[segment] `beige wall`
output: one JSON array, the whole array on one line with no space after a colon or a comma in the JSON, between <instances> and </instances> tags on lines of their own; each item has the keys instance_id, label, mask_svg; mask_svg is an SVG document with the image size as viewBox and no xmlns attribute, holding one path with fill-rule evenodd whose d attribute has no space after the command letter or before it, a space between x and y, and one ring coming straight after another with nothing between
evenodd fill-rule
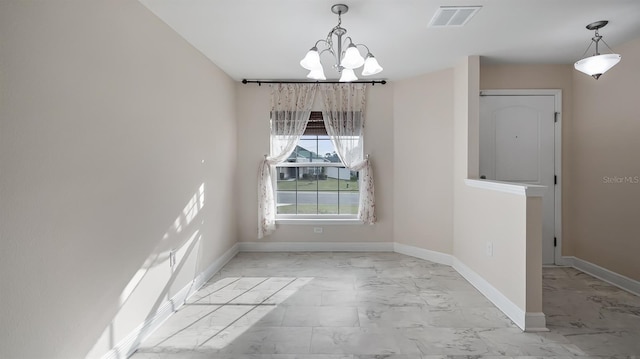
<instances>
[{"instance_id":1,"label":"beige wall","mask_svg":"<svg viewBox=\"0 0 640 359\"><path fill-rule=\"evenodd\" d=\"M570 215L571 209L566 204L571 202L574 194L572 190L577 177L573 177L571 151L574 138L571 134L573 123L573 94L572 77L575 71L572 65L481 65L480 90L497 89L562 89L562 171L561 175L562 191L562 213L563 217L562 230L562 249L563 255L572 255L574 243L572 231L575 226Z\"/></svg>"},{"instance_id":2,"label":"beige wall","mask_svg":"<svg viewBox=\"0 0 640 359\"><path fill-rule=\"evenodd\" d=\"M597 81L577 71L572 72L574 111L574 120L566 133L571 139L568 156L568 170L573 180L569 188L570 200L566 203L565 222L571 226L570 237L572 245L570 254L636 280L640 280L640 263L637 258L640 251L640 228L638 221L640 210L640 162L637 157L640 152L640 98L639 94L640 74L638 67L640 63L640 38L619 46L615 46L614 50L622 55L622 61Z\"/></svg>"},{"instance_id":3,"label":"beige wall","mask_svg":"<svg viewBox=\"0 0 640 359\"><path fill-rule=\"evenodd\" d=\"M640 81L640 72L633 67L640 61L640 38L614 48L623 56L622 61L598 80L594 79L574 70L572 65L481 65L480 89L519 89L558 88L563 90L562 143L562 227L562 253L566 256L575 256L636 280L640 280L640 270L635 253L640 252L640 230L636 224L640 200L640 183L633 183L636 176L640 176L640 163L633 158L640 150L636 136L640 131L640 105L637 94L637 85ZM621 178L623 183L617 183L616 177Z\"/></svg>"},{"instance_id":4,"label":"beige wall","mask_svg":"<svg viewBox=\"0 0 640 359\"><path fill-rule=\"evenodd\" d=\"M542 292L541 277L527 277L527 271L540 274L541 258L540 244L541 210L541 201L524 196L471 187L464 183L465 178L473 178L478 170L478 142L480 68L478 56L472 56L464 60L454 68L454 102L454 222L453 253L456 259L479 275L496 289L523 312L541 312L541 298ZM485 247L488 241L493 244L493 252L491 256L485 254Z\"/></svg>"},{"instance_id":5,"label":"beige wall","mask_svg":"<svg viewBox=\"0 0 640 359\"><path fill-rule=\"evenodd\" d=\"M393 173L395 173L394 184L394 229L393 238L397 242L448 254L452 254L453 221L453 68L413 78L394 83L393 119L394 147Z\"/></svg>"},{"instance_id":6,"label":"beige wall","mask_svg":"<svg viewBox=\"0 0 640 359\"><path fill-rule=\"evenodd\" d=\"M311 241L330 242L393 242L393 183L394 179L393 154L393 84L369 86L367 92L366 122L365 129L365 153L370 154L373 167L376 196L376 213L378 222L372 226L351 224L339 225L317 225L279 224L276 232L260 241L267 242L307 242ZM237 204L239 241L257 241L257 176L258 166L264 155L269 152L269 135L270 87L266 85L245 84L237 83L236 88L238 127L238 153L237 184L243 190L239 191ZM321 95L318 91L313 111L321 111ZM323 227L323 234L313 233L313 227Z\"/></svg>"},{"instance_id":7,"label":"beige wall","mask_svg":"<svg viewBox=\"0 0 640 359\"><path fill-rule=\"evenodd\" d=\"M118 342L148 315L234 244L236 236L233 206L236 139L235 129L234 82L135 0L81 1L0 1L0 277L0 358L80 358L86 355L107 329L96 353ZM127 300L120 295L137 272L145 268L150 269ZM167 261L168 251L179 250L177 272L172 272ZM198 199L195 213L186 207L195 194ZM204 201L197 194L203 185Z\"/></svg>"}]
</instances>

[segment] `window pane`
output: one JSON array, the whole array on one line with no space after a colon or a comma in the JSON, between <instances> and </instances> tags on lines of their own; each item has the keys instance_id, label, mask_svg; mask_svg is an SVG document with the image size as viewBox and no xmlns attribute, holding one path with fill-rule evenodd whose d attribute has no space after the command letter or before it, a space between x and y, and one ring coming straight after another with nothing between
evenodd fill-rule
<instances>
[{"instance_id":1,"label":"window pane","mask_svg":"<svg viewBox=\"0 0 640 359\"><path fill-rule=\"evenodd\" d=\"M332 143L328 136L318 136L318 143L319 155L323 157L327 162L339 163L340 161L338 156L337 156L335 148Z\"/></svg>"},{"instance_id":2,"label":"window pane","mask_svg":"<svg viewBox=\"0 0 640 359\"><path fill-rule=\"evenodd\" d=\"M337 172L338 168L334 167L321 167L318 182L318 194L319 204L318 206L319 214L338 214L338 196L339 184L337 179L330 176L333 172Z\"/></svg>"},{"instance_id":3,"label":"window pane","mask_svg":"<svg viewBox=\"0 0 640 359\"><path fill-rule=\"evenodd\" d=\"M319 167L298 167L299 174L299 178L297 182L297 214L317 214L318 207L317 186L318 173Z\"/></svg>"},{"instance_id":4,"label":"window pane","mask_svg":"<svg viewBox=\"0 0 640 359\"><path fill-rule=\"evenodd\" d=\"M357 177L357 173L345 168L333 167L316 166L312 167L277 167L277 214L334 215L353 215L357 214L359 199L359 189Z\"/></svg>"},{"instance_id":5,"label":"window pane","mask_svg":"<svg viewBox=\"0 0 640 359\"><path fill-rule=\"evenodd\" d=\"M352 171L346 168L339 168L338 174L339 178L340 197L339 200L340 206L339 210L340 214L357 214L359 201L359 184L356 171Z\"/></svg>"},{"instance_id":6,"label":"window pane","mask_svg":"<svg viewBox=\"0 0 640 359\"><path fill-rule=\"evenodd\" d=\"M277 195L276 199L277 207L277 214L296 214L297 211L296 206L296 195L298 172L298 168L292 167L279 167L276 169L277 177Z\"/></svg>"},{"instance_id":7,"label":"window pane","mask_svg":"<svg viewBox=\"0 0 640 359\"><path fill-rule=\"evenodd\" d=\"M289 157L288 162L295 162L302 163L317 162L319 157L317 153L317 141L314 136L303 136L301 140L298 143L293 152Z\"/></svg>"}]
</instances>

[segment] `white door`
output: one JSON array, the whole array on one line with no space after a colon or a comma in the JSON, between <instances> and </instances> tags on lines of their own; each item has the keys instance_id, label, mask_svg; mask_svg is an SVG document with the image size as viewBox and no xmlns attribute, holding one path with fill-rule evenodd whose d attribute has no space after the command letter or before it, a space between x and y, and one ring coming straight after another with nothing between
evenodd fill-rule
<instances>
[{"instance_id":1,"label":"white door","mask_svg":"<svg viewBox=\"0 0 640 359\"><path fill-rule=\"evenodd\" d=\"M555 99L554 95L518 96L489 95L480 97L480 175L493 180L543 185L547 187L543 199L543 209L542 254L543 264L554 264L555 202L554 176L555 140L554 134L555 106Z\"/></svg>"}]
</instances>

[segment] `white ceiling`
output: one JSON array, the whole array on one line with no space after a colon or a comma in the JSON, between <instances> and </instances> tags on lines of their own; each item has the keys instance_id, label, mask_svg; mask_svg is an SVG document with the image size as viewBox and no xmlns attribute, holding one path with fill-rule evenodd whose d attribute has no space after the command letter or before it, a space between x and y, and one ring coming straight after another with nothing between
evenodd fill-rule
<instances>
[{"instance_id":1,"label":"white ceiling","mask_svg":"<svg viewBox=\"0 0 640 359\"><path fill-rule=\"evenodd\" d=\"M350 8L348 13L342 16L342 25L355 42L367 44L385 70L375 78L396 80L451 67L464 56L481 54L483 63L545 63L570 64L579 59L587 47L594 32L584 29L588 23L599 20L609 20L609 25L599 31L604 40L615 50L617 45L640 36L640 0L361 0L138 0L234 79L305 79L307 72L298 63L316 40L324 38L337 23L337 16L330 11L331 5L345 2ZM463 28L430 28L426 26L440 5L483 5L482 9ZM329 56L323 57L326 78L338 78L338 74L331 68Z\"/></svg>"}]
</instances>

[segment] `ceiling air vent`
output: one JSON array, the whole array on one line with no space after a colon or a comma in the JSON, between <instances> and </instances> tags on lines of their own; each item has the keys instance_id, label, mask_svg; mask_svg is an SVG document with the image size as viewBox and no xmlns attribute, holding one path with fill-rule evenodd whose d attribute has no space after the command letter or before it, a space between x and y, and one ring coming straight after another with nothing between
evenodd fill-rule
<instances>
[{"instance_id":1,"label":"ceiling air vent","mask_svg":"<svg viewBox=\"0 0 640 359\"><path fill-rule=\"evenodd\" d=\"M441 6L435 13L428 26L431 27L460 27L465 25L481 8L481 6Z\"/></svg>"}]
</instances>

